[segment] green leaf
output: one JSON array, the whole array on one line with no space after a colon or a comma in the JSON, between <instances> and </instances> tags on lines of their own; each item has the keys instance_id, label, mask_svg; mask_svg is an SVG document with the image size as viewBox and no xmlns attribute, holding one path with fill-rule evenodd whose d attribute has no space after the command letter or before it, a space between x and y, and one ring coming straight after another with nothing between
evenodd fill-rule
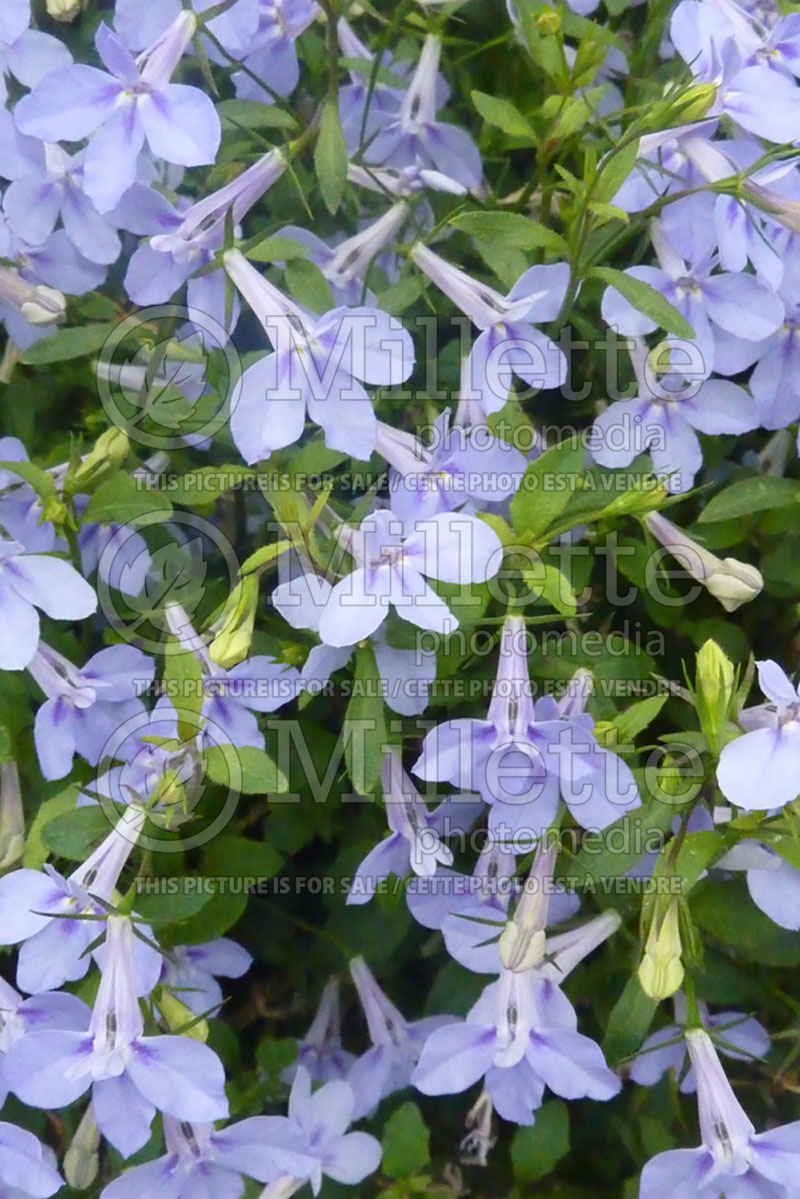
<instances>
[{"instance_id":1,"label":"green leaf","mask_svg":"<svg viewBox=\"0 0 800 1199\"><path fill-rule=\"evenodd\" d=\"M258 549L241 564L239 572L242 578L257 570L261 570L274 561L283 553L290 548L291 543L287 540L282 540Z\"/></svg>"},{"instance_id":2,"label":"green leaf","mask_svg":"<svg viewBox=\"0 0 800 1199\"><path fill-rule=\"evenodd\" d=\"M266 127L293 129L298 125L291 113L272 104L267 104L252 100L238 99L223 100L215 106L222 122L230 127L243 127L249 129L255 129Z\"/></svg>"},{"instance_id":3,"label":"green leaf","mask_svg":"<svg viewBox=\"0 0 800 1199\"><path fill-rule=\"evenodd\" d=\"M341 126L337 103L329 98L325 103L314 153L315 169L324 203L331 213L335 213L340 205L347 178L348 160L347 146Z\"/></svg>"},{"instance_id":4,"label":"green leaf","mask_svg":"<svg viewBox=\"0 0 800 1199\"><path fill-rule=\"evenodd\" d=\"M263 750L253 747L236 747L232 745L222 745L206 750L204 756L207 775L212 781L247 795L260 795L286 791L288 787L288 781L272 759Z\"/></svg>"},{"instance_id":5,"label":"green leaf","mask_svg":"<svg viewBox=\"0 0 800 1199\"><path fill-rule=\"evenodd\" d=\"M595 267L591 272L592 276L600 279L616 289L632 306L652 320L665 331L681 338L694 339L695 331L678 310L659 292L649 284L619 270L606 267Z\"/></svg>"},{"instance_id":6,"label":"green leaf","mask_svg":"<svg viewBox=\"0 0 800 1199\"><path fill-rule=\"evenodd\" d=\"M74 784L70 784L56 795L40 804L26 838L26 845L22 863L25 868L40 869L49 858L49 847L44 837L44 828L57 818L72 813L75 809L79 788Z\"/></svg>"},{"instance_id":7,"label":"green leaf","mask_svg":"<svg viewBox=\"0 0 800 1199\"><path fill-rule=\"evenodd\" d=\"M81 327L61 329L45 338L34 343L22 352L19 360L26 365L40 365L80 358L96 352L102 348L116 327L112 322Z\"/></svg>"},{"instance_id":8,"label":"green leaf","mask_svg":"<svg viewBox=\"0 0 800 1199\"><path fill-rule=\"evenodd\" d=\"M570 1133L567 1105L559 1100L551 1100L537 1110L534 1125L519 1128L514 1135L511 1145L511 1158L515 1180L522 1184L530 1184L546 1176L569 1151Z\"/></svg>"},{"instance_id":9,"label":"green leaf","mask_svg":"<svg viewBox=\"0 0 800 1199\"><path fill-rule=\"evenodd\" d=\"M387 739L384 703L381 694L381 682L373 651L367 648L358 648L356 652L356 663L353 682L353 691L346 710L343 731L346 764L355 792L366 795L374 791L379 781L384 749Z\"/></svg>"},{"instance_id":10,"label":"green leaf","mask_svg":"<svg viewBox=\"0 0 800 1199\"><path fill-rule=\"evenodd\" d=\"M316 313L322 313L335 307L330 285L319 267L309 260L297 258L287 262L285 277L288 289L296 300L305 307Z\"/></svg>"},{"instance_id":11,"label":"green leaf","mask_svg":"<svg viewBox=\"0 0 800 1199\"><path fill-rule=\"evenodd\" d=\"M54 479L52 474L33 463L28 461L0 460L0 470L6 470L22 479L33 487L39 497L45 500L57 494Z\"/></svg>"},{"instance_id":12,"label":"green leaf","mask_svg":"<svg viewBox=\"0 0 800 1199\"><path fill-rule=\"evenodd\" d=\"M382 1143L383 1154L382 1161L382 1173L389 1178L408 1178L420 1172L430 1162L429 1141L429 1131L416 1104L410 1101L405 1103L390 1116L384 1127Z\"/></svg>"},{"instance_id":13,"label":"green leaf","mask_svg":"<svg viewBox=\"0 0 800 1199\"><path fill-rule=\"evenodd\" d=\"M528 121L511 101L476 90L472 90L471 95L472 102L479 113L487 123L500 129L511 136L530 139L533 143L536 139L536 132Z\"/></svg>"},{"instance_id":14,"label":"green leaf","mask_svg":"<svg viewBox=\"0 0 800 1199\"><path fill-rule=\"evenodd\" d=\"M394 316L399 316L418 300L426 289L427 283L426 278L420 275L413 275L400 280L378 293L378 300L380 308Z\"/></svg>"},{"instance_id":15,"label":"green leaf","mask_svg":"<svg viewBox=\"0 0 800 1199\"><path fill-rule=\"evenodd\" d=\"M603 830L588 833L580 850L569 863L569 874L577 876L582 884L601 884L598 891L603 892L602 879L616 879L634 865L648 852L660 851L664 842L664 835L678 809L669 804L654 798L637 810L622 817Z\"/></svg>"},{"instance_id":16,"label":"green leaf","mask_svg":"<svg viewBox=\"0 0 800 1199\"><path fill-rule=\"evenodd\" d=\"M522 571L522 577L533 593L539 596L550 604L561 614L568 617L574 616L577 611L577 598L568 578L556 567L544 561Z\"/></svg>"},{"instance_id":17,"label":"green leaf","mask_svg":"<svg viewBox=\"0 0 800 1199\"><path fill-rule=\"evenodd\" d=\"M74 810L65 815L57 815L42 827L42 840L45 846L58 856L75 861L83 861L103 838L110 833L112 826L103 807L94 805Z\"/></svg>"},{"instance_id":18,"label":"green leaf","mask_svg":"<svg viewBox=\"0 0 800 1199\"><path fill-rule=\"evenodd\" d=\"M510 505L513 526L516 534L530 541L541 538L566 508L574 492L577 480L582 473L585 451L579 439L571 438L549 449L534 462L529 464L523 477L522 485Z\"/></svg>"},{"instance_id":19,"label":"green leaf","mask_svg":"<svg viewBox=\"0 0 800 1199\"><path fill-rule=\"evenodd\" d=\"M165 521L172 512L172 504L162 493L149 490L142 480L136 480L127 474L119 473L101 483L90 499L82 517L82 524L97 523L101 524L114 523L124 524L154 512L163 512Z\"/></svg>"},{"instance_id":20,"label":"green leaf","mask_svg":"<svg viewBox=\"0 0 800 1199\"><path fill-rule=\"evenodd\" d=\"M223 494L246 483L256 480L258 474L250 468L236 465L205 466L187 473L176 480L170 480L168 491L170 502L185 505L203 506L211 504Z\"/></svg>"},{"instance_id":21,"label":"green leaf","mask_svg":"<svg viewBox=\"0 0 800 1199\"><path fill-rule=\"evenodd\" d=\"M246 258L258 262L286 262L296 259L307 259L309 255L309 248L302 243L291 238L282 236L270 236L250 246L246 251Z\"/></svg>"},{"instance_id":22,"label":"green leaf","mask_svg":"<svg viewBox=\"0 0 800 1199\"><path fill-rule=\"evenodd\" d=\"M158 891L148 892L145 883L139 892L135 904L135 913L150 925L166 925L179 923L196 915L209 903L213 895L200 889L180 886L184 879L176 879L177 887ZM194 880L184 880L190 883Z\"/></svg>"},{"instance_id":23,"label":"green leaf","mask_svg":"<svg viewBox=\"0 0 800 1199\"><path fill-rule=\"evenodd\" d=\"M796 933L779 928L751 902L744 881L738 879L719 885L705 885L692 899L691 916L698 926L727 946L739 952L744 960L773 966L796 967L800 962L800 940Z\"/></svg>"},{"instance_id":24,"label":"green leaf","mask_svg":"<svg viewBox=\"0 0 800 1199\"><path fill-rule=\"evenodd\" d=\"M171 637L168 642L170 651L164 657L163 678L164 692L170 699L177 713L178 722L177 727L178 738L182 741L187 741L196 736L202 725L200 717L205 697L202 667L199 658L189 650L180 650L178 639Z\"/></svg>"},{"instance_id":25,"label":"green leaf","mask_svg":"<svg viewBox=\"0 0 800 1199\"><path fill-rule=\"evenodd\" d=\"M603 1049L610 1063L616 1064L635 1054L640 1047L648 1033L653 1017L659 1005L659 1001L651 999L643 992L638 976L634 973L628 980L620 996L609 1015L603 1045Z\"/></svg>"},{"instance_id":26,"label":"green leaf","mask_svg":"<svg viewBox=\"0 0 800 1199\"><path fill-rule=\"evenodd\" d=\"M569 252L564 239L542 224L520 214L505 212L475 210L457 214L449 222L452 226L478 239L493 242L507 247L525 250L544 248L560 254Z\"/></svg>"},{"instance_id":27,"label":"green leaf","mask_svg":"<svg viewBox=\"0 0 800 1199\"><path fill-rule=\"evenodd\" d=\"M763 475L736 482L711 499L698 518L698 523L706 523L741 517L754 513L796 504L800 501L800 485L797 481L776 476Z\"/></svg>"},{"instance_id":28,"label":"green leaf","mask_svg":"<svg viewBox=\"0 0 800 1199\"><path fill-rule=\"evenodd\" d=\"M656 695L637 702L615 717L613 722L619 744L626 745L632 743L636 736L651 724L659 714L666 701L666 695Z\"/></svg>"},{"instance_id":29,"label":"green leaf","mask_svg":"<svg viewBox=\"0 0 800 1199\"><path fill-rule=\"evenodd\" d=\"M591 194L594 201L602 203L610 203L621 187L630 175L638 156L639 148L639 139L634 139L615 153L599 164L599 176L595 183Z\"/></svg>"},{"instance_id":30,"label":"green leaf","mask_svg":"<svg viewBox=\"0 0 800 1199\"><path fill-rule=\"evenodd\" d=\"M203 859L203 873L208 876L230 876L238 878L267 879L276 876L283 863L283 858L269 842L252 840L239 836L224 836L214 840L210 845Z\"/></svg>"}]
</instances>

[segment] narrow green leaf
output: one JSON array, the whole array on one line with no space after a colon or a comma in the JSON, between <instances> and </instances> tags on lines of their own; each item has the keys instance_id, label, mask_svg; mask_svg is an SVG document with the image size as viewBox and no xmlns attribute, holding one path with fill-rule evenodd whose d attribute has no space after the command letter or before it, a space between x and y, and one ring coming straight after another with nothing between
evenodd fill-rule
<instances>
[{"instance_id":1,"label":"narrow green leaf","mask_svg":"<svg viewBox=\"0 0 800 1199\"><path fill-rule=\"evenodd\" d=\"M26 348L20 356L20 361L26 365L40 365L80 358L96 352L101 349L116 327L112 322L81 327L61 329Z\"/></svg>"},{"instance_id":2,"label":"narrow green leaf","mask_svg":"<svg viewBox=\"0 0 800 1199\"><path fill-rule=\"evenodd\" d=\"M474 106L485 121L513 137L520 137L536 141L536 132L528 121L511 101L476 90L472 90L471 95Z\"/></svg>"},{"instance_id":3,"label":"narrow green leaf","mask_svg":"<svg viewBox=\"0 0 800 1199\"><path fill-rule=\"evenodd\" d=\"M695 331L678 310L659 292L649 284L622 271L606 267L595 267L590 274L613 287L635 308L651 319L665 331L681 338L694 339Z\"/></svg>"},{"instance_id":4,"label":"narrow green leaf","mask_svg":"<svg viewBox=\"0 0 800 1199\"><path fill-rule=\"evenodd\" d=\"M82 517L82 524L94 523L105 524L112 522L125 524L143 515L162 511L166 520L173 509L170 501L160 492L150 490L139 481L126 474L121 473L113 476L102 483L91 497Z\"/></svg>"},{"instance_id":5,"label":"narrow green leaf","mask_svg":"<svg viewBox=\"0 0 800 1199\"><path fill-rule=\"evenodd\" d=\"M517 535L532 540L541 538L563 512L575 491L578 479L582 473L585 451L579 439L572 438L552 447L526 468L521 487L512 501L510 508L513 526Z\"/></svg>"},{"instance_id":6,"label":"narrow green leaf","mask_svg":"<svg viewBox=\"0 0 800 1199\"><path fill-rule=\"evenodd\" d=\"M797 504L800 500L800 485L797 481L777 476L762 475L757 477L740 480L712 498L697 518L699 524L738 518L754 513Z\"/></svg>"},{"instance_id":7,"label":"narrow green leaf","mask_svg":"<svg viewBox=\"0 0 800 1199\"><path fill-rule=\"evenodd\" d=\"M314 153L315 169L324 202L330 212L335 213L340 205L347 177L348 153L336 103L329 98L325 103Z\"/></svg>"},{"instance_id":8,"label":"narrow green leaf","mask_svg":"<svg viewBox=\"0 0 800 1199\"><path fill-rule=\"evenodd\" d=\"M528 250L544 248L560 254L569 252L563 238L540 223L520 214L494 211L488 212L476 210L457 214L449 221L452 226L476 238L513 248Z\"/></svg>"}]
</instances>

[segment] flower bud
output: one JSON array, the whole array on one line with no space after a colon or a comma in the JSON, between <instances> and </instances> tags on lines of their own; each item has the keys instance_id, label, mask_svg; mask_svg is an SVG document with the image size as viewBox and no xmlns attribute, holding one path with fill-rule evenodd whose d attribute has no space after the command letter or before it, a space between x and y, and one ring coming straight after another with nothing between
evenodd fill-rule
<instances>
[{"instance_id":1,"label":"flower bud","mask_svg":"<svg viewBox=\"0 0 800 1199\"><path fill-rule=\"evenodd\" d=\"M208 1040L209 1028L207 1021L203 1018L198 1018L193 1011L166 988L162 988L156 1000L156 1004L164 1019L171 1033L179 1033L204 1044Z\"/></svg>"},{"instance_id":2,"label":"flower bud","mask_svg":"<svg viewBox=\"0 0 800 1199\"><path fill-rule=\"evenodd\" d=\"M71 22L78 16L83 7L83 0L47 0L46 5L46 9L49 16L55 20L62 22Z\"/></svg>"},{"instance_id":3,"label":"flower bud","mask_svg":"<svg viewBox=\"0 0 800 1199\"><path fill-rule=\"evenodd\" d=\"M68 1186L75 1190L85 1190L92 1186L98 1174L99 1164L98 1150L100 1143L100 1135L91 1103L82 1118L64 1158L63 1169Z\"/></svg>"},{"instance_id":4,"label":"flower bud","mask_svg":"<svg viewBox=\"0 0 800 1199\"><path fill-rule=\"evenodd\" d=\"M70 485L73 492L80 492L96 484L98 480L126 462L129 452L129 441L126 433L117 427L108 428L98 439L89 454L84 457L72 476Z\"/></svg>"},{"instance_id":5,"label":"flower bud","mask_svg":"<svg viewBox=\"0 0 800 1199\"><path fill-rule=\"evenodd\" d=\"M539 31L544 35L552 35L558 33L561 28L561 17L558 11L549 7L545 7L535 18L535 24Z\"/></svg>"},{"instance_id":6,"label":"flower bud","mask_svg":"<svg viewBox=\"0 0 800 1199\"><path fill-rule=\"evenodd\" d=\"M697 83L688 88L681 96L674 100L671 108L677 121L684 123L700 120L709 112L716 100L718 88L716 84L710 83Z\"/></svg>"},{"instance_id":7,"label":"flower bud","mask_svg":"<svg viewBox=\"0 0 800 1199\"><path fill-rule=\"evenodd\" d=\"M5 870L16 864L22 857L25 848L24 819L18 771L14 760L9 758L0 765L0 870Z\"/></svg>"},{"instance_id":8,"label":"flower bud","mask_svg":"<svg viewBox=\"0 0 800 1199\"><path fill-rule=\"evenodd\" d=\"M718 753L720 736L727 722L731 703L735 688L735 673L733 665L714 640L707 640L696 655L696 679L695 702L701 728L713 752Z\"/></svg>"},{"instance_id":9,"label":"flower bud","mask_svg":"<svg viewBox=\"0 0 800 1199\"><path fill-rule=\"evenodd\" d=\"M219 631L209 647L209 653L211 660L225 669L229 669L247 657L251 647L259 590L258 574L253 574L241 579L231 593L223 609Z\"/></svg>"},{"instance_id":10,"label":"flower bud","mask_svg":"<svg viewBox=\"0 0 800 1199\"><path fill-rule=\"evenodd\" d=\"M732 558L720 559L691 538L687 533L656 512L650 512L644 518L645 525L666 550L676 559L692 578L706 587L728 613L757 597L763 587L763 578L756 568Z\"/></svg>"},{"instance_id":11,"label":"flower bud","mask_svg":"<svg viewBox=\"0 0 800 1199\"><path fill-rule=\"evenodd\" d=\"M679 927L679 916L677 900L672 900L662 919L657 912L650 929L643 958L638 971L638 977L643 991L650 999L659 1000L669 998L678 990L685 976L681 957L682 950Z\"/></svg>"}]
</instances>

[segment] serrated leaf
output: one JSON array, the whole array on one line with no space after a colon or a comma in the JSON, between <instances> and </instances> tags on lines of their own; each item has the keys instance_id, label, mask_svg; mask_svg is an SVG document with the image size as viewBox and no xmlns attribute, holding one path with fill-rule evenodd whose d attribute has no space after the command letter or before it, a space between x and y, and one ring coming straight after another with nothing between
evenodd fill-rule
<instances>
[{"instance_id":1,"label":"serrated leaf","mask_svg":"<svg viewBox=\"0 0 800 1199\"><path fill-rule=\"evenodd\" d=\"M256 100L238 99L228 99L220 102L215 106L222 121L230 126L254 129L265 127L292 129L296 128L297 123L292 114L273 104L266 104Z\"/></svg>"},{"instance_id":2,"label":"serrated leaf","mask_svg":"<svg viewBox=\"0 0 800 1199\"><path fill-rule=\"evenodd\" d=\"M583 468L585 450L579 439L571 438L549 449L526 468L521 487L511 502L510 509L514 531L520 536L530 540L538 539L552 526L567 506L575 490L577 480Z\"/></svg>"},{"instance_id":3,"label":"serrated leaf","mask_svg":"<svg viewBox=\"0 0 800 1199\"><path fill-rule=\"evenodd\" d=\"M561 1100L551 1100L536 1111L535 1121L531 1126L519 1128L514 1135L511 1145L511 1158L515 1179L522 1184L530 1184L546 1176L569 1151L570 1134L568 1108Z\"/></svg>"},{"instance_id":4,"label":"serrated leaf","mask_svg":"<svg viewBox=\"0 0 800 1199\"><path fill-rule=\"evenodd\" d=\"M617 290L632 306L652 320L665 331L678 337L691 340L695 338L695 331L679 311L659 292L649 284L622 271L606 267L595 267L591 272L592 276L600 279Z\"/></svg>"},{"instance_id":5,"label":"serrated leaf","mask_svg":"<svg viewBox=\"0 0 800 1199\"><path fill-rule=\"evenodd\" d=\"M800 503L800 482L776 476L763 475L753 478L740 480L712 498L699 515L697 523L706 523L742 517L754 513Z\"/></svg>"},{"instance_id":6,"label":"serrated leaf","mask_svg":"<svg viewBox=\"0 0 800 1199\"><path fill-rule=\"evenodd\" d=\"M347 146L341 126L337 104L333 100L327 99L324 106L314 153L315 170L324 202L330 212L335 213L339 208L347 179L348 159Z\"/></svg>"},{"instance_id":7,"label":"serrated leaf","mask_svg":"<svg viewBox=\"0 0 800 1199\"><path fill-rule=\"evenodd\" d=\"M231 745L220 745L204 751L204 761L207 774L211 781L248 795L262 795L286 791L288 787L288 781L272 759L263 750L253 747L238 747Z\"/></svg>"},{"instance_id":8,"label":"serrated leaf","mask_svg":"<svg viewBox=\"0 0 800 1199\"><path fill-rule=\"evenodd\" d=\"M568 253L568 248L563 238L542 224L523 215L509 212L496 212L473 211L459 213L449 221L452 226L476 238L516 249L529 250L544 248L559 254Z\"/></svg>"},{"instance_id":9,"label":"serrated leaf","mask_svg":"<svg viewBox=\"0 0 800 1199\"><path fill-rule=\"evenodd\" d=\"M104 481L92 495L82 517L82 524L98 523L102 524L115 523L124 524L144 515L156 512L163 512L165 521L172 512L171 502L161 492L153 491L142 485L142 481L123 473L119 473Z\"/></svg>"},{"instance_id":10,"label":"serrated leaf","mask_svg":"<svg viewBox=\"0 0 800 1199\"><path fill-rule=\"evenodd\" d=\"M353 692L347 707L343 729L346 765L354 788L357 793L366 795L372 792L378 784L383 758L383 748L387 740L385 708L381 693L381 682L373 651L365 648L359 648L356 652L356 663L353 682Z\"/></svg>"},{"instance_id":11,"label":"serrated leaf","mask_svg":"<svg viewBox=\"0 0 800 1199\"><path fill-rule=\"evenodd\" d=\"M329 282L317 265L308 259L293 259L286 264L285 277L288 290L299 303L313 312L320 313L328 311L335 306Z\"/></svg>"},{"instance_id":12,"label":"serrated leaf","mask_svg":"<svg viewBox=\"0 0 800 1199\"><path fill-rule=\"evenodd\" d=\"M418 1173L430 1162L429 1143L429 1131L416 1104L412 1102L406 1102L389 1117L384 1127L382 1142L383 1155L382 1160L382 1171L388 1178L408 1178Z\"/></svg>"},{"instance_id":13,"label":"serrated leaf","mask_svg":"<svg viewBox=\"0 0 800 1199\"><path fill-rule=\"evenodd\" d=\"M112 322L103 324L61 329L47 337L33 343L22 352L19 360L26 365L41 365L80 358L96 352L102 348L116 327Z\"/></svg>"},{"instance_id":14,"label":"serrated leaf","mask_svg":"<svg viewBox=\"0 0 800 1199\"><path fill-rule=\"evenodd\" d=\"M265 567L275 560L283 553L290 548L291 544L289 540L282 540L259 548L242 563L239 571L241 578Z\"/></svg>"},{"instance_id":15,"label":"serrated leaf","mask_svg":"<svg viewBox=\"0 0 800 1199\"><path fill-rule=\"evenodd\" d=\"M249 246L245 251L246 257L252 261L261 262L286 262L296 259L307 259L309 255L309 248L302 243L289 237L275 236L270 236Z\"/></svg>"},{"instance_id":16,"label":"serrated leaf","mask_svg":"<svg viewBox=\"0 0 800 1199\"><path fill-rule=\"evenodd\" d=\"M472 101L478 112L487 123L500 129L511 136L524 138L536 141L536 132L528 121L511 101L476 90L472 90L471 95Z\"/></svg>"}]
</instances>

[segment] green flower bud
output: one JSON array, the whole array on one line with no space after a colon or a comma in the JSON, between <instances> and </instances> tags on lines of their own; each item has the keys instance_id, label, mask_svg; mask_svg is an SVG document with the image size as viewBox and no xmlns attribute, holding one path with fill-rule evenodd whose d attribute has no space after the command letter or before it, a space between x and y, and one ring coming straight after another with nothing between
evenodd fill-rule
<instances>
[{"instance_id":1,"label":"green flower bud","mask_svg":"<svg viewBox=\"0 0 800 1199\"><path fill-rule=\"evenodd\" d=\"M259 592L258 576L254 574L247 576L240 581L231 593L221 615L219 631L209 647L209 654L212 661L228 670L247 657L250 651Z\"/></svg>"},{"instance_id":2,"label":"green flower bud","mask_svg":"<svg viewBox=\"0 0 800 1199\"><path fill-rule=\"evenodd\" d=\"M639 966L638 977L644 993L650 998L656 1000L667 999L677 991L684 979L684 969L681 959L682 950L679 927L678 901L673 899L662 918L657 912L650 929L643 958Z\"/></svg>"}]
</instances>

